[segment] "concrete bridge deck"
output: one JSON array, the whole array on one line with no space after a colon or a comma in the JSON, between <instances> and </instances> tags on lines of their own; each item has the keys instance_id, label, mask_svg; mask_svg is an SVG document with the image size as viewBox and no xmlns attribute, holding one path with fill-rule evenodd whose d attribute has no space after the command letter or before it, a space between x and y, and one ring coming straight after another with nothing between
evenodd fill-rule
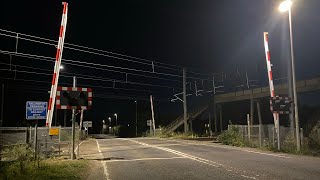
<instances>
[{"instance_id":1,"label":"concrete bridge deck","mask_svg":"<svg viewBox=\"0 0 320 180\"><path fill-rule=\"evenodd\" d=\"M239 91L230 93L218 94L214 96L215 98L215 103L221 103L237 101L244 100L256 99L259 98L266 97L270 96L270 91L269 87L260 87L262 88L257 88ZM296 85L297 89L297 92L306 92L311 91L320 90L320 77L316 78L307 80L297 81ZM288 85L287 83L283 83L281 84L275 85L275 91L276 95L288 94Z\"/></svg>"}]
</instances>

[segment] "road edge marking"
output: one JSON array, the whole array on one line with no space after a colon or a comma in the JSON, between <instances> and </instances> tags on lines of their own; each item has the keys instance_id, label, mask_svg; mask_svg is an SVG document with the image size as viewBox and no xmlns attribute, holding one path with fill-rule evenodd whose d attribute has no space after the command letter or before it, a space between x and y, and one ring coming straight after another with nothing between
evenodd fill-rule
<instances>
[{"instance_id":1,"label":"road edge marking","mask_svg":"<svg viewBox=\"0 0 320 180\"><path fill-rule=\"evenodd\" d=\"M102 159L101 163L103 167L104 171L104 174L106 178L106 180L112 180L109 178L109 174L107 168L106 161L103 161ZM97 139L95 139L97 144L97 148L99 153L102 157L104 157L100 148L100 147L99 143Z\"/></svg>"}]
</instances>

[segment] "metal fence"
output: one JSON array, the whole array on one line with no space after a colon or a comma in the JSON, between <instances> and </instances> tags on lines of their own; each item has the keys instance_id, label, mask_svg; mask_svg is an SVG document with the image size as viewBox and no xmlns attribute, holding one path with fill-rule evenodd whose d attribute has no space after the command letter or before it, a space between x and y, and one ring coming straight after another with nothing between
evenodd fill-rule
<instances>
[{"instance_id":1,"label":"metal fence","mask_svg":"<svg viewBox=\"0 0 320 180\"><path fill-rule=\"evenodd\" d=\"M274 125L272 124L265 124L263 125L228 125L228 130L235 129L237 130L239 134L246 143L251 146L256 147L270 147L270 146L275 148L278 140L277 141L277 136ZM291 127L286 127L280 126L280 146L284 148L294 147L296 145L295 134L295 130L290 128ZM303 132L301 127L300 132L300 138L301 136L300 142L303 138Z\"/></svg>"},{"instance_id":2,"label":"metal fence","mask_svg":"<svg viewBox=\"0 0 320 180\"><path fill-rule=\"evenodd\" d=\"M50 155L69 156L71 153L72 145L71 147L72 141L72 127L51 127L59 129L58 135L49 135L49 129L46 127L38 127L36 132L34 127L0 127L0 145L7 146L5 145L24 144L29 144L31 148L35 149L39 153L46 155ZM75 129L75 148L79 145L80 141L87 137L87 132L83 130L80 132L78 126ZM79 148L76 149L79 150Z\"/></svg>"},{"instance_id":3,"label":"metal fence","mask_svg":"<svg viewBox=\"0 0 320 180\"><path fill-rule=\"evenodd\" d=\"M0 145L20 144L24 144L28 142L28 127L0 127Z\"/></svg>"}]
</instances>

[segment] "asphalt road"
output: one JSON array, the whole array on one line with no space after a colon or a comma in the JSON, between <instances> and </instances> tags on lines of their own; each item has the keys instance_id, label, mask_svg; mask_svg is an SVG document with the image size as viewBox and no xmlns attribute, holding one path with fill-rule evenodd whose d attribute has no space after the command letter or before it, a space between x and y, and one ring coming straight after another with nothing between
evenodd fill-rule
<instances>
[{"instance_id":1,"label":"asphalt road","mask_svg":"<svg viewBox=\"0 0 320 180\"><path fill-rule=\"evenodd\" d=\"M108 139L96 139L97 149L103 158L104 172L110 180L129 180L134 179L141 180L188 179L192 180L199 179L309 179L320 179L320 158L266 152L245 148L239 148L221 145L208 142L196 142L184 140L149 138L112 138Z\"/></svg>"}]
</instances>

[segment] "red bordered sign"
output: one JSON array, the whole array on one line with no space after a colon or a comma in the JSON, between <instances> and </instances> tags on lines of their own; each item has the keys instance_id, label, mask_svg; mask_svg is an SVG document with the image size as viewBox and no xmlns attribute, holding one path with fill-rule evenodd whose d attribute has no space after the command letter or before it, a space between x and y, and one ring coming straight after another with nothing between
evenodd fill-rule
<instances>
[{"instance_id":1,"label":"red bordered sign","mask_svg":"<svg viewBox=\"0 0 320 180\"><path fill-rule=\"evenodd\" d=\"M57 87L56 104L56 108L59 109L80 109L84 110L91 109L92 105L92 96L93 98L92 90L91 88L75 87L76 88L70 87L63 87L59 86Z\"/></svg>"}]
</instances>

